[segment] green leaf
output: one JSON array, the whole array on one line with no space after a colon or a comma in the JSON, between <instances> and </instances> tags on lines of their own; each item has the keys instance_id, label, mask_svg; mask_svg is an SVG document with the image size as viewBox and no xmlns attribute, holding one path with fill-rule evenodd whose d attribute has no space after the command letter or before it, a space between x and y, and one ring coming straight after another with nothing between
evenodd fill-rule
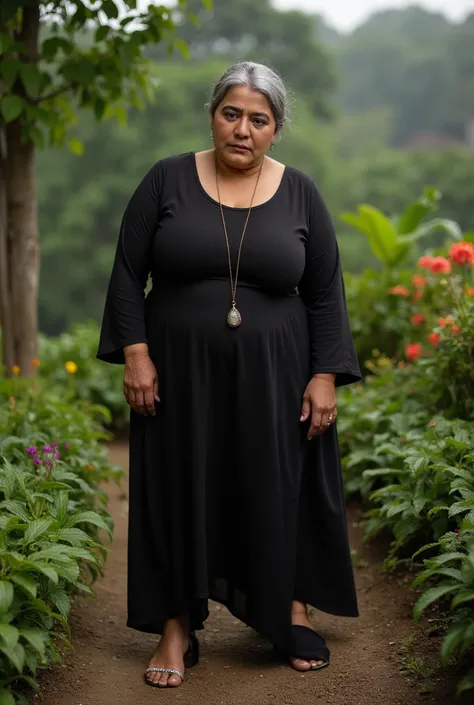
<instances>
[{"instance_id":1,"label":"green leaf","mask_svg":"<svg viewBox=\"0 0 474 705\"><path fill-rule=\"evenodd\" d=\"M117 19L119 15L119 11L118 8L113 0L103 0L101 10L106 14L109 19Z\"/></svg>"},{"instance_id":2,"label":"green leaf","mask_svg":"<svg viewBox=\"0 0 474 705\"><path fill-rule=\"evenodd\" d=\"M462 604L469 602L474 601L474 590L461 590L458 595L453 598L452 604L452 608L456 608Z\"/></svg>"},{"instance_id":3,"label":"green leaf","mask_svg":"<svg viewBox=\"0 0 474 705\"><path fill-rule=\"evenodd\" d=\"M14 649L18 642L19 636L19 632L17 628L9 624L0 623L0 637L2 637L5 644L8 649Z\"/></svg>"},{"instance_id":4,"label":"green leaf","mask_svg":"<svg viewBox=\"0 0 474 705\"><path fill-rule=\"evenodd\" d=\"M72 153L76 154L76 155L80 156L83 154L84 150L84 145L82 141L77 139L70 139L68 142L68 146ZM63 487L68 487L65 485L63 485Z\"/></svg>"},{"instance_id":5,"label":"green leaf","mask_svg":"<svg viewBox=\"0 0 474 705\"><path fill-rule=\"evenodd\" d=\"M53 522L53 519L38 519L31 522L25 534L24 539L25 545L31 544L43 534L46 532Z\"/></svg>"},{"instance_id":6,"label":"green leaf","mask_svg":"<svg viewBox=\"0 0 474 705\"><path fill-rule=\"evenodd\" d=\"M458 584L442 584L429 589L417 600L413 609L413 613L415 621L419 620L423 611L430 605L444 596L458 589Z\"/></svg>"},{"instance_id":7,"label":"green leaf","mask_svg":"<svg viewBox=\"0 0 474 705\"><path fill-rule=\"evenodd\" d=\"M23 669L25 657L25 652L23 646L18 642L14 648L15 649L9 649L0 645L0 651L3 652L15 667L20 674Z\"/></svg>"},{"instance_id":8,"label":"green leaf","mask_svg":"<svg viewBox=\"0 0 474 705\"><path fill-rule=\"evenodd\" d=\"M56 589L50 593L51 600L61 614L65 616L69 616L71 606L69 598L64 590Z\"/></svg>"},{"instance_id":9,"label":"green leaf","mask_svg":"<svg viewBox=\"0 0 474 705\"><path fill-rule=\"evenodd\" d=\"M0 63L0 75L3 76L4 82L6 87L8 91L12 91L13 87L18 76L21 68L22 64L19 60L15 59L3 59ZM9 97L17 97L15 96L6 96Z\"/></svg>"},{"instance_id":10,"label":"green leaf","mask_svg":"<svg viewBox=\"0 0 474 705\"><path fill-rule=\"evenodd\" d=\"M11 581L16 584L23 588L26 592L34 598L38 597L37 596L37 589L38 585L32 578L25 575L21 573L14 573L9 576Z\"/></svg>"},{"instance_id":11,"label":"green leaf","mask_svg":"<svg viewBox=\"0 0 474 705\"><path fill-rule=\"evenodd\" d=\"M67 523L71 527L81 523L89 523L94 525L104 530L110 535L111 531L109 527L100 515L96 513L91 511L87 511L72 516Z\"/></svg>"},{"instance_id":12,"label":"green leaf","mask_svg":"<svg viewBox=\"0 0 474 705\"><path fill-rule=\"evenodd\" d=\"M41 573L47 577L56 585L60 579L56 570L46 563L43 563L39 561L37 562L31 559L30 561L25 561L24 566L37 571Z\"/></svg>"},{"instance_id":13,"label":"green leaf","mask_svg":"<svg viewBox=\"0 0 474 705\"><path fill-rule=\"evenodd\" d=\"M446 666L449 662L455 651L462 643L466 629L466 623L462 623L460 624L456 624L451 627L448 632L442 643L440 651L440 656L442 664Z\"/></svg>"},{"instance_id":14,"label":"green leaf","mask_svg":"<svg viewBox=\"0 0 474 705\"><path fill-rule=\"evenodd\" d=\"M203 0L203 4L205 8L209 11L211 11L213 7L213 0Z\"/></svg>"},{"instance_id":15,"label":"green leaf","mask_svg":"<svg viewBox=\"0 0 474 705\"><path fill-rule=\"evenodd\" d=\"M185 59L190 59L190 53L189 48L187 44L184 40L183 40L179 38L175 39L175 46L180 50L180 51L182 55Z\"/></svg>"},{"instance_id":16,"label":"green leaf","mask_svg":"<svg viewBox=\"0 0 474 705\"><path fill-rule=\"evenodd\" d=\"M11 582L7 581L0 581L0 612L7 612L10 607L13 600L14 592L14 588Z\"/></svg>"},{"instance_id":17,"label":"green leaf","mask_svg":"<svg viewBox=\"0 0 474 705\"><path fill-rule=\"evenodd\" d=\"M0 689L0 705L15 705L15 700L11 692L5 689Z\"/></svg>"},{"instance_id":18,"label":"green leaf","mask_svg":"<svg viewBox=\"0 0 474 705\"><path fill-rule=\"evenodd\" d=\"M73 46L70 41L63 37L53 36L55 37L50 37L43 42L41 46L40 53L42 57L45 61L50 61L54 59L57 53L61 50L68 56L73 50Z\"/></svg>"},{"instance_id":19,"label":"green leaf","mask_svg":"<svg viewBox=\"0 0 474 705\"><path fill-rule=\"evenodd\" d=\"M40 630L32 629L20 629L20 636L22 637L31 645L33 649L39 653L41 657L44 657L46 644L49 640L48 633Z\"/></svg>"},{"instance_id":20,"label":"green leaf","mask_svg":"<svg viewBox=\"0 0 474 705\"><path fill-rule=\"evenodd\" d=\"M458 695L460 695L465 692L469 690L474 689L474 669L471 669L468 673L460 682L457 687L457 691Z\"/></svg>"},{"instance_id":21,"label":"green leaf","mask_svg":"<svg viewBox=\"0 0 474 705\"><path fill-rule=\"evenodd\" d=\"M39 96L43 83L43 75L36 66L27 63L21 65L20 73L20 77L28 95L34 98Z\"/></svg>"},{"instance_id":22,"label":"green leaf","mask_svg":"<svg viewBox=\"0 0 474 705\"><path fill-rule=\"evenodd\" d=\"M2 100L0 107L0 111L6 123L12 122L18 118L22 114L25 103L21 97L14 95L6 95Z\"/></svg>"},{"instance_id":23,"label":"green leaf","mask_svg":"<svg viewBox=\"0 0 474 705\"><path fill-rule=\"evenodd\" d=\"M98 43L104 41L107 36L111 30L111 28L107 25L103 25L97 28L95 35L95 41ZM132 18L125 18L129 21L128 22L132 21ZM122 25L123 27L123 23L121 23Z\"/></svg>"},{"instance_id":24,"label":"green leaf","mask_svg":"<svg viewBox=\"0 0 474 705\"><path fill-rule=\"evenodd\" d=\"M11 46L13 43L11 38L6 34L1 32L0 37L0 55L8 51L8 50Z\"/></svg>"}]
</instances>

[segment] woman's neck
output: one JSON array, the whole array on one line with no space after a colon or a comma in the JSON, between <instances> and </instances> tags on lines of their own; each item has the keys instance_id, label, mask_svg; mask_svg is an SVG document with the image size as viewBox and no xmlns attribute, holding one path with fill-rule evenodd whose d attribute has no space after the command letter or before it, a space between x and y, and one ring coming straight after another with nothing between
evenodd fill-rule
<instances>
[{"instance_id":1,"label":"woman's neck","mask_svg":"<svg viewBox=\"0 0 474 705\"><path fill-rule=\"evenodd\" d=\"M263 166L262 161L251 165L247 168L234 168L225 163L219 156L216 150L214 150L213 155L216 170L218 175L224 178L233 179L239 179L252 178L258 174ZM265 161L265 157L263 157L263 162Z\"/></svg>"}]
</instances>

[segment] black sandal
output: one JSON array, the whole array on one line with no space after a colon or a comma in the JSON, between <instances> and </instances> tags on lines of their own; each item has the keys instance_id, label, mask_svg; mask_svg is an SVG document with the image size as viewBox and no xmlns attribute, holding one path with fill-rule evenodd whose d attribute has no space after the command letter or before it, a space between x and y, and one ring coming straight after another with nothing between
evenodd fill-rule
<instances>
[{"instance_id":1,"label":"black sandal","mask_svg":"<svg viewBox=\"0 0 474 705\"><path fill-rule=\"evenodd\" d=\"M144 679L146 684L152 687L164 688L165 687L180 687L184 680L184 673L178 669L162 667L148 667L144 673ZM186 669L191 668L199 663L199 642L194 632L191 632L189 638L189 646L184 656L184 665ZM179 676L181 680L181 684L178 686L163 686L147 677L147 674L156 672Z\"/></svg>"},{"instance_id":2,"label":"black sandal","mask_svg":"<svg viewBox=\"0 0 474 705\"><path fill-rule=\"evenodd\" d=\"M323 664L316 666L310 666L310 671L322 670L330 665L330 652L322 635L308 627L299 625L292 625L295 647L295 652L285 656L290 659L299 659L310 662L312 660L324 661ZM299 669L293 669L303 673L308 671L299 671Z\"/></svg>"}]
</instances>

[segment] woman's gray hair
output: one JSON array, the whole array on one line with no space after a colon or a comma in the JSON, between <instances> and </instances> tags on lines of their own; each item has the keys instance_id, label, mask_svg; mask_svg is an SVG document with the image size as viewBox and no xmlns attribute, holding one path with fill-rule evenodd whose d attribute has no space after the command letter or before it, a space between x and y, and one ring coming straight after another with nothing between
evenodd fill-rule
<instances>
[{"instance_id":1,"label":"woman's gray hair","mask_svg":"<svg viewBox=\"0 0 474 705\"><path fill-rule=\"evenodd\" d=\"M280 75L272 69L264 65L252 62L241 62L230 66L215 85L210 102L206 106L213 118L218 106L224 99L228 91L236 85L247 86L251 89L259 92L266 97L270 105L276 124L276 132L280 132L285 123L289 122L289 101L287 89Z\"/></svg>"}]
</instances>

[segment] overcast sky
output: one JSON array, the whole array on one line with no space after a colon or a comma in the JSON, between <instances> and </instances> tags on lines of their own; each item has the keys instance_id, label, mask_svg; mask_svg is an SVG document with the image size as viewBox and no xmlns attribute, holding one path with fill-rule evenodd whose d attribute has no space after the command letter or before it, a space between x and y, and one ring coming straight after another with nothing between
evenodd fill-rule
<instances>
[{"instance_id":1,"label":"overcast sky","mask_svg":"<svg viewBox=\"0 0 474 705\"><path fill-rule=\"evenodd\" d=\"M454 20L460 20L470 12L474 12L474 0L423 0L419 2L412 0L271 0L275 6L283 9L298 8L321 14L326 18L329 24L340 30L350 30L363 21L370 14L376 11L392 8L400 8L416 4L421 5L429 10L441 12ZM226 0L214 0L214 2L224 1Z\"/></svg>"}]
</instances>

